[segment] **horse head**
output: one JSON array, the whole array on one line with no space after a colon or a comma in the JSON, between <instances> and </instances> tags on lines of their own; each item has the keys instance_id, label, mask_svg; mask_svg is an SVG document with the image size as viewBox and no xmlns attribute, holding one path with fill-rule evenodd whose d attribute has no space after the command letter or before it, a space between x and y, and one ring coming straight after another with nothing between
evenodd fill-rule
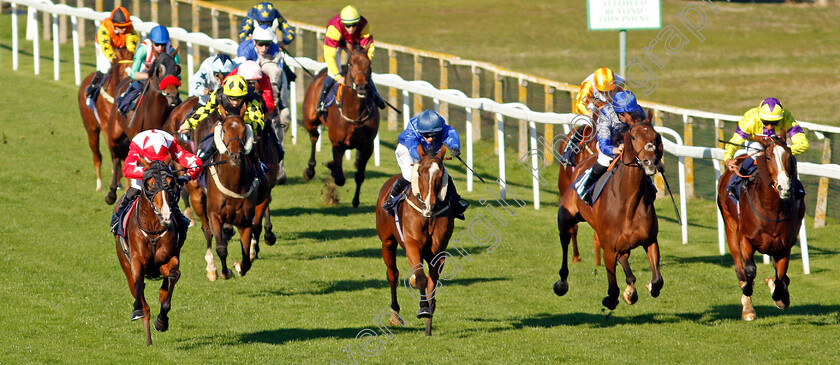
<instances>
[{"instance_id":1,"label":"horse head","mask_svg":"<svg viewBox=\"0 0 840 365\"><path fill-rule=\"evenodd\" d=\"M147 162L143 159L140 160L145 169L142 181L142 191L146 201L150 204L159 223L164 229L169 227L172 222L172 211L171 206L177 203L180 192L175 175L172 172L169 167L170 157L165 161L155 161Z\"/></svg>"},{"instance_id":2,"label":"horse head","mask_svg":"<svg viewBox=\"0 0 840 365\"><path fill-rule=\"evenodd\" d=\"M661 137L655 130L652 124L646 123L639 123L632 126L624 135L624 150L622 160L625 164L632 164L636 161L644 171L646 175L651 176L657 172L657 167L664 153Z\"/></svg>"},{"instance_id":3,"label":"horse head","mask_svg":"<svg viewBox=\"0 0 840 365\"><path fill-rule=\"evenodd\" d=\"M169 106L172 107L177 106L181 102L178 90L180 82L169 81L167 77L171 76L177 80L182 70L175 60L175 56L177 53L177 48L173 48L170 52L162 52L156 58L151 68L150 82L153 82L153 85L158 86L159 91L166 99Z\"/></svg>"},{"instance_id":4,"label":"horse head","mask_svg":"<svg viewBox=\"0 0 840 365\"><path fill-rule=\"evenodd\" d=\"M420 202L421 213L424 217L429 218L434 214L434 208L438 202L443 202L446 195L446 191L449 179L443 163L446 150L445 146L441 147L440 151L435 155L432 151L425 149L421 143L418 147L418 153L421 158L414 166L415 168L411 183L411 193L416 196Z\"/></svg>"},{"instance_id":5,"label":"horse head","mask_svg":"<svg viewBox=\"0 0 840 365\"><path fill-rule=\"evenodd\" d=\"M345 80L345 84L355 91L359 98L363 100L366 98L367 86L371 78L371 62L367 55L370 45L362 48L357 45L352 48L347 63L347 75Z\"/></svg>"},{"instance_id":6,"label":"horse head","mask_svg":"<svg viewBox=\"0 0 840 365\"><path fill-rule=\"evenodd\" d=\"M242 102L240 114L228 114L226 107L218 108L218 113L222 120L215 125L214 130L214 142L219 153L228 156L229 163L233 166L239 166L243 161L244 155L248 155L253 147L254 135L251 126L245 123L241 115L246 105Z\"/></svg>"},{"instance_id":7,"label":"horse head","mask_svg":"<svg viewBox=\"0 0 840 365\"><path fill-rule=\"evenodd\" d=\"M763 151L756 156L755 160L760 179L767 182L778 192L780 199L789 199L792 195L792 179L797 173L796 164L789 147L786 145L784 136L778 135L772 135L768 136L756 136L755 138L763 147Z\"/></svg>"},{"instance_id":8,"label":"horse head","mask_svg":"<svg viewBox=\"0 0 840 365\"><path fill-rule=\"evenodd\" d=\"M126 48L122 47L120 48L114 48L115 58L113 59L111 71L113 74L119 76L116 78L117 82L128 75L126 71L132 66L134 53L130 51ZM123 73L126 73L124 76Z\"/></svg>"}]
</instances>

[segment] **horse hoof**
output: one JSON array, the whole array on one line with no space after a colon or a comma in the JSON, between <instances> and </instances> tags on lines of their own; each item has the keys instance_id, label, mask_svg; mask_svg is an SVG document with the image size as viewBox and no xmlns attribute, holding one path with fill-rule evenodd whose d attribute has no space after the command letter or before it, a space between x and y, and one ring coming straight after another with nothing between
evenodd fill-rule
<instances>
[{"instance_id":1,"label":"horse hoof","mask_svg":"<svg viewBox=\"0 0 840 365\"><path fill-rule=\"evenodd\" d=\"M784 300L779 300L775 301L777 308L781 309L785 309L789 306L789 302L788 300L786 304Z\"/></svg>"},{"instance_id":2,"label":"horse hoof","mask_svg":"<svg viewBox=\"0 0 840 365\"><path fill-rule=\"evenodd\" d=\"M358 197L354 197L353 202L352 200L352 205L354 208L358 208L360 204L359 198Z\"/></svg>"},{"instance_id":3,"label":"horse hoof","mask_svg":"<svg viewBox=\"0 0 840 365\"><path fill-rule=\"evenodd\" d=\"M232 271L229 268L227 269L222 270L221 275L222 278L226 280L230 279L233 275Z\"/></svg>"},{"instance_id":4,"label":"horse hoof","mask_svg":"<svg viewBox=\"0 0 840 365\"><path fill-rule=\"evenodd\" d=\"M266 232L264 236L265 242L265 243L270 246L275 244L276 242L276 236L273 232L267 231Z\"/></svg>"},{"instance_id":5,"label":"horse hoof","mask_svg":"<svg viewBox=\"0 0 840 365\"><path fill-rule=\"evenodd\" d=\"M306 168L308 169L304 169L303 174L304 179L308 181L312 179L314 177L315 173L314 169L310 169Z\"/></svg>"},{"instance_id":6,"label":"horse hoof","mask_svg":"<svg viewBox=\"0 0 840 365\"><path fill-rule=\"evenodd\" d=\"M638 294L634 287L628 286L623 293L622 297L625 302L629 305L632 305L636 303L638 299Z\"/></svg>"},{"instance_id":7,"label":"horse hoof","mask_svg":"<svg viewBox=\"0 0 840 365\"><path fill-rule=\"evenodd\" d=\"M206 274L207 279L212 282L214 282L217 280L218 276L218 275L217 271L207 271Z\"/></svg>"},{"instance_id":8,"label":"horse hoof","mask_svg":"<svg viewBox=\"0 0 840 365\"><path fill-rule=\"evenodd\" d=\"M241 262L235 262L234 265L234 267L237 273L240 277L244 275L243 270L242 272L242 266Z\"/></svg>"},{"instance_id":9,"label":"horse hoof","mask_svg":"<svg viewBox=\"0 0 840 365\"><path fill-rule=\"evenodd\" d=\"M409 280L411 287L416 288L417 288L416 281L416 275L412 274Z\"/></svg>"},{"instance_id":10,"label":"horse hoof","mask_svg":"<svg viewBox=\"0 0 840 365\"><path fill-rule=\"evenodd\" d=\"M428 307L421 307L418 312L417 317L418 319L427 318L431 318L433 314L430 308Z\"/></svg>"},{"instance_id":11,"label":"horse hoof","mask_svg":"<svg viewBox=\"0 0 840 365\"><path fill-rule=\"evenodd\" d=\"M343 177L337 178L334 175L334 181L337 186L341 187L345 185L346 181L347 180Z\"/></svg>"},{"instance_id":12,"label":"horse hoof","mask_svg":"<svg viewBox=\"0 0 840 365\"><path fill-rule=\"evenodd\" d=\"M663 287L664 283L665 282L661 281L654 284L653 284L649 282L644 286L650 291L651 295L651 296L655 298L659 296L662 287Z\"/></svg>"},{"instance_id":13,"label":"horse hoof","mask_svg":"<svg viewBox=\"0 0 840 365\"><path fill-rule=\"evenodd\" d=\"M618 299L616 297L615 299L608 297L604 297L602 300L602 305L611 310L613 310L617 307L618 303Z\"/></svg>"},{"instance_id":14,"label":"horse hoof","mask_svg":"<svg viewBox=\"0 0 840 365\"><path fill-rule=\"evenodd\" d=\"M578 255L573 255L573 262L576 263L581 261L581 257Z\"/></svg>"},{"instance_id":15,"label":"horse hoof","mask_svg":"<svg viewBox=\"0 0 840 365\"><path fill-rule=\"evenodd\" d=\"M111 191L107 194L106 195L105 200L106 204L111 205L112 205L115 203L116 199L116 193L113 191Z\"/></svg>"},{"instance_id":16,"label":"horse hoof","mask_svg":"<svg viewBox=\"0 0 840 365\"><path fill-rule=\"evenodd\" d=\"M390 324L393 326L403 326L403 328L406 324L399 314L399 312L392 309L391 308L391 313Z\"/></svg>"},{"instance_id":17,"label":"horse hoof","mask_svg":"<svg viewBox=\"0 0 840 365\"><path fill-rule=\"evenodd\" d=\"M282 185L286 182L287 178L285 171L280 171L282 172L279 172L277 177L275 181L275 185Z\"/></svg>"},{"instance_id":18,"label":"horse hoof","mask_svg":"<svg viewBox=\"0 0 840 365\"><path fill-rule=\"evenodd\" d=\"M134 310L132 314L131 319L133 321L144 318L145 316L145 312L144 314L143 310Z\"/></svg>"},{"instance_id":19,"label":"horse hoof","mask_svg":"<svg viewBox=\"0 0 840 365\"><path fill-rule=\"evenodd\" d=\"M752 321L756 319L756 314L753 312L742 312L742 320L747 321Z\"/></svg>"},{"instance_id":20,"label":"horse hoof","mask_svg":"<svg viewBox=\"0 0 840 365\"><path fill-rule=\"evenodd\" d=\"M168 329L168 319L164 320L159 316L158 316L154 322L154 329L160 332L166 332Z\"/></svg>"},{"instance_id":21,"label":"horse hoof","mask_svg":"<svg viewBox=\"0 0 840 365\"><path fill-rule=\"evenodd\" d=\"M553 290L554 288L554 291L557 296L561 296L565 295L568 291L569 290L569 286L567 282L563 282L562 280L558 280L554 285Z\"/></svg>"}]
</instances>

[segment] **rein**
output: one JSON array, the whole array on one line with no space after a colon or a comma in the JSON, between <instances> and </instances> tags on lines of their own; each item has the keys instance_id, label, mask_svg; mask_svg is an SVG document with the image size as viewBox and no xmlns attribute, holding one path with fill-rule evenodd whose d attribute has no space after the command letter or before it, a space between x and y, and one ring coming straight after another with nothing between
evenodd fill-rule
<instances>
[{"instance_id":1,"label":"rein","mask_svg":"<svg viewBox=\"0 0 840 365\"><path fill-rule=\"evenodd\" d=\"M360 123L367 119L371 116L371 104L366 100L359 102L363 105L363 109L358 117L354 119L349 118L345 115L342 107L342 103L339 96L337 94L336 101L339 113L346 122L353 123ZM348 56L347 68L348 76L352 81L355 75L361 72L353 72ZM358 95L357 85L353 82L352 86L344 84L339 86L339 94L342 87L347 87L354 91ZM369 75L366 80L370 80Z\"/></svg>"},{"instance_id":2,"label":"rein","mask_svg":"<svg viewBox=\"0 0 840 365\"><path fill-rule=\"evenodd\" d=\"M790 217L790 213L787 215L781 218L777 219L773 219L765 217L758 212L753 203L751 198L750 197L749 191L747 191L746 194L746 199L752 211L755 215L763 220L776 223L781 222L786 220Z\"/></svg>"}]
</instances>

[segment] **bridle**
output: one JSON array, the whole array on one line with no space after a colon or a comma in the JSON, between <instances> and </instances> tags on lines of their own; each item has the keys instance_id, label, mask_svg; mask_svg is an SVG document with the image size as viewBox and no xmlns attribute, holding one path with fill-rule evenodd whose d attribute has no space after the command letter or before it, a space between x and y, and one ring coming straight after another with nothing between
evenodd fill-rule
<instances>
[{"instance_id":1,"label":"bridle","mask_svg":"<svg viewBox=\"0 0 840 365\"><path fill-rule=\"evenodd\" d=\"M248 126L244 122L241 115L227 114L219 124L219 130L214 135L215 143L220 140L225 150L220 149L219 153L226 154L230 151L229 147L233 142L237 141L242 149L242 155L246 154L253 148L252 144L255 137L251 136L251 140L244 140L238 136L234 136L225 141L218 134L223 132L224 128L221 128L228 119L236 118L246 127L246 136ZM229 197L240 199L248 198L259 186L259 178L255 176L248 191L242 194L235 192L224 186L218 176L216 166L210 166L208 170L220 192ZM243 156L242 159L247 164L247 158Z\"/></svg>"},{"instance_id":2,"label":"bridle","mask_svg":"<svg viewBox=\"0 0 840 365\"><path fill-rule=\"evenodd\" d=\"M145 200L152 208L156 218L160 221L163 215L153 203L154 197L161 191L165 192L168 201L163 201L170 206L177 205L180 196L173 187L166 183L166 178L170 177L174 179L174 176L167 166L159 161L153 161L151 165L144 175L149 174L148 178L144 176L142 187L142 194ZM146 239L152 244L152 260L154 260L157 242L161 239L171 230L172 224L157 230L148 230L141 225L139 214L135 213L135 221L137 226ZM151 190L146 189L146 181L153 178L155 182Z\"/></svg>"},{"instance_id":3,"label":"bridle","mask_svg":"<svg viewBox=\"0 0 840 365\"><path fill-rule=\"evenodd\" d=\"M442 160L436 156L431 155L421 158L415 165L415 174L416 178L413 177L409 196L406 198L406 202L414 209L426 218L429 219L439 216L450 209L450 205L446 204L443 208L436 210L432 207L427 207L425 202L422 198L419 187L419 170L420 162L424 160L431 159L436 160L433 163L437 164L442 172L440 189L437 193L440 200L434 205L439 207L445 197L449 178ZM414 203L409 197L414 196L420 201L420 206ZM429 186L429 196L434 192L431 186ZM427 213L423 212L427 208L431 208L431 211ZM416 185L418 191L414 191Z\"/></svg>"},{"instance_id":4,"label":"bridle","mask_svg":"<svg viewBox=\"0 0 840 365\"><path fill-rule=\"evenodd\" d=\"M748 190L745 199L746 199L752 211L755 215L763 220L776 223L787 220L793 213L792 204L791 209L788 214L778 219L773 219L765 217L758 212L751 199ZM765 167L766 169L770 159L767 153L768 148L766 147L773 145L773 146L778 145L785 147L784 140L776 136L770 136L770 143L762 144L763 150L754 153L753 155L763 153ZM778 187L779 183L773 175L768 173L770 181L768 185L774 189L778 194L779 192ZM780 168L783 169L785 168L784 164L780 163ZM792 194L790 198L781 200L795 199ZM757 186L757 184L751 184ZM748 184L747 188L749 188Z\"/></svg>"},{"instance_id":5,"label":"bridle","mask_svg":"<svg viewBox=\"0 0 840 365\"><path fill-rule=\"evenodd\" d=\"M354 72L354 68L351 62L352 56L362 52L360 51L351 53L346 63L348 76L344 80L352 80L349 85L345 83L344 85L354 91L358 96L360 85L356 84L355 80L355 76L364 73L365 79L369 84L371 79L370 74L370 67L366 70L360 70ZM336 101L339 113L346 122L353 123L360 123L369 118L372 113L372 104L367 100L363 100L362 102L363 109L358 117L354 119L349 118L343 113L341 100Z\"/></svg>"}]
</instances>

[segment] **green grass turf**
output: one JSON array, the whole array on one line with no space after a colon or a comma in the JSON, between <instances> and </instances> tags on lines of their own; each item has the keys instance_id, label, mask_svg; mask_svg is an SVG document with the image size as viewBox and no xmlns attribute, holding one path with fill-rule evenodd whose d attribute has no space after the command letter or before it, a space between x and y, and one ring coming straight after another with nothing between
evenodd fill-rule
<instances>
[{"instance_id":1,"label":"green grass turf","mask_svg":"<svg viewBox=\"0 0 840 365\"><path fill-rule=\"evenodd\" d=\"M320 202L328 149L319 153L316 179L305 184L300 176L309 146L302 143L288 148L290 182L274 189L271 209L279 239L276 246L264 247L248 276L210 283L204 277L204 244L198 229L192 228L181 257L183 274L174 293L169 333L153 333L154 347L144 347L141 322L129 322L132 300L107 227L111 207L103 203L104 192L95 192L90 153L78 113L71 68L63 66L61 81L52 81L52 61L42 61L42 75L33 76L31 56L21 57L21 70L12 72L7 16L0 18L0 63L7 71L0 75L0 253L0 281L0 362L5 363L276 363L324 363L334 359L348 363L344 350L364 328L378 331L372 320L390 302L371 203L385 178L398 170L391 156L395 133L383 131L382 167L371 166L360 209L350 207L352 183L341 189L341 205L325 208ZM533 210L527 173L511 159L507 160L510 187L528 202L504 226L498 225L502 242L493 253L467 239L463 247L473 256L440 292L434 337L424 337L422 321L413 318L418 304L401 288L398 294L408 326L392 329L395 336L370 358L353 351L357 363L522 363L526 362L623 363L830 363L840 357L836 342L840 314L837 224L809 231L812 275L803 275L799 248L795 248L790 269L792 306L784 312L775 308L766 288L758 284L754 299L759 318L750 324L740 321L739 291L730 257L718 255L713 202L701 200L689 201L690 243L682 246L670 201L658 200L664 288L660 297L653 300L640 285L640 300L634 307L622 304L612 313L599 304L606 291L605 269L592 265L591 230L583 224L580 232L584 262L571 265L570 293L559 299L552 291L560 261L552 186L543 188L541 211ZM474 205L468 216L482 212L478 200L489 197L481 184L472 193L465 192L464 167L449 163L459 188ZM476 170L493 179L497 165L490 142L477 144ZM641 251L630 257L640 284L647 282L651 272ZM773 274L771 266L758 264L758 279ZM398 264L402 274L409 269L401 249ZM149 282L147 297L154 303L156 282ZM457 221L455 234L466 229L464 222ZM86 49L83 58L92 61L92 49ZM50 45L45 43L41 55L49 55ZM152 304L153 316L160 306ZM85 73L94 69L88 62Z\"/></svg>"},{"instance_id":2,"label":"green grass turf","mask_svg":"<svg viewBox=\"0 0 840 365\"><path fill-rule=\"evenodd\" d=\"M716 15L702 1L662 0L662 26L674 25L690 40L678 54L668 54L661 43L653 49L665 67L655 71L659 86L648 96L636 90L640 99L693 109L739 115L769 96L776 96L798 119L837 126L840 121L830 99L840 91L840 76L836 73L837 60L840 55L840 35L835 22L840 16L840 6L834 5L823 8L806 5L769 4L713 2L720 9ZM375 38L385 42L455 55L464 59L490 62L509 69L573 84L579 83L596 69L603 66L619 69L619 37L617 31L588 31L587 25L586 0L541 0L512 3L504 0L409 1L370 0L353 3L370 22ZM274 1L282 14L289 19L322 26L345 5L346 1L326 0L322 1ZM676 16L690 3L702 5L707 17L703 43L693 36ZM654 67L642 52L656 37L658 30L630 30L628 34L628 61L638 56ZM224 0L211 2L244 9L252 7L255 1Z\"/></svg>"}]
</instances>

